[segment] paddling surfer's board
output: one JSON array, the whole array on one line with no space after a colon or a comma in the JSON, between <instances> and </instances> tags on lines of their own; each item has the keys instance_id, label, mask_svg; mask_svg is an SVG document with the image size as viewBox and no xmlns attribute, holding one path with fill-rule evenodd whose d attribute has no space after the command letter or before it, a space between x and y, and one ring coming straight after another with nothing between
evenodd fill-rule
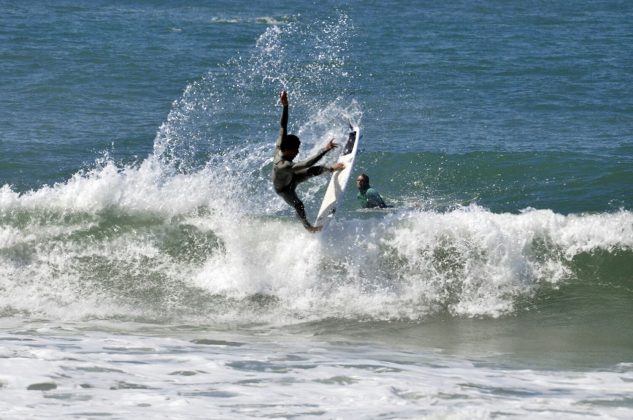
<instances>
[{"instance_id":1,"label":"paddling surfer's board","mask_svg":"<svg viewBox=\"0 0 633 420\"><path fill-rule=\"evenodd\" d=\"M342 202L344 192L352 170L357 151L360 138L360 134L359 127L352 127L342 152L337 162L345 165L344 169L333 173L329 183L314 225L316 227L326 227L334 216L337 208Z\"/></svg>"}]
</instances>

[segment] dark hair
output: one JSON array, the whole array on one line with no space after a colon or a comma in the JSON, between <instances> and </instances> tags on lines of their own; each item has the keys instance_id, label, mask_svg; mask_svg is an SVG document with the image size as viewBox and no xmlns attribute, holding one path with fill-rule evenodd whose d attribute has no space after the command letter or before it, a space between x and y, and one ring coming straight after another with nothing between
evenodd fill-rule
<instances>
[{"instance_id":1,"label":"dark hair","mask_svg":"<svg viewBox=\"0 0 633 420\"><path fill-rule=\"evenodd\" d=\"M281 142L280 147L281 150L285 150L297 148L299 147L301 142L299 138L295 135L289 134L284 137Z\"/></svg>"},{"instance_id":2,"label":"dark hair","mask_svg":"<svg viewBox=\"0 0 633 420\"><path fill-rule=\"evenodd\" d=\"M369 178L367 174L363 173L359 176L362 177L364 179L367 184L369 184Z\"/></svg>"}]
</instances>

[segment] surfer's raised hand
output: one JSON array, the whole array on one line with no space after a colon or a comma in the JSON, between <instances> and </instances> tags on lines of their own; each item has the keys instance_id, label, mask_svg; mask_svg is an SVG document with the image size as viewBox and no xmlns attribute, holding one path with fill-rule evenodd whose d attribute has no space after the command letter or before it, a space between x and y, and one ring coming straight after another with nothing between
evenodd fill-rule
<instances>
[{"instance_id":1,"label":"surfer's raised hand","mask_svg":"<svg viewBox=\"0 0 633 420\"><path fill-rule=\"evenodd\" d=\"M284 91L280 92L279 96L281 104L283 107L287 107L288 105L288 98L287 91L283 90Z\"/></svg>"},{"instance_id":2,"label":"surfer's raised hand","mask_svg":"<svg viewBox=\"0 0 633 420\"><path fill-rule=\"evenodd\" d=\"M337 147L338 145L335 143L334 142L335 139L333 138L326 144L325 149L328 152L333 149Z\"/></svg>"},{"instance_id":3,"label":"surfer's raised hand","mask_svg":"<svg viewBox=\"0 0 633 420\"><path fill-rule=\"evenodd\" d=\"M330 168L332 172L339 171L343 170L345 167L345 165L341 162L339 162L335 164Z\"/></svg>"}]
</instances>

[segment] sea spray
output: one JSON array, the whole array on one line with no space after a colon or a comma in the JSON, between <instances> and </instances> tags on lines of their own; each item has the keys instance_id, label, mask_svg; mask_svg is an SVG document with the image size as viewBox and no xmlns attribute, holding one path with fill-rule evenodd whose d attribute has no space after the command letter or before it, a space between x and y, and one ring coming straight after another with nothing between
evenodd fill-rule
<instances>
[{"instance_id":1,"label":"sea spray","mask_svg":"<svg viewBox=\"0 0 633 420\"><path fill-rule=\"evenodd\" d=\"M246 62L231 60L223 71L216 75L211 72L187 86L156 134L153 154L138 163L119 165L106 156L87 169L79 171L67 180L20 194L4 185L0 198L3 247L3 290L8 291L4 306L9 310L65 318L116 316L170 317L181 312L222 312L212 295L201 293L209 299L195 299L196 289L188 286L192 278L199 278L200 265L208 264L226 254L235 257L237 251L231 245L242 229L269 223L268 217L286 208L269 187L270 159L276 129L268 130L278 116L270 118L268 110L276 108L275 99L278 90L283 87L293 91L293 105L298 111L293 120L304 141L304 154L332 137L341 137L349 121L361 119L358 103L341 100L344 92L338 89L318 92L309 90L313 87L325 88L334 71L343 73L347 18L341 15L331 21L320 20L309 28L289 25L283 28L272 26L261 36L254 52ZM281 84L261 72L273 69L278 76L285 71L275 67L269 54L272 41L281 52L281 45L290 38L303 42L316 42L308 60L296 55L282 57L288 65L286 76L297 75L293 62L308 64L300 80ZM255 100L260 83L265 84L271 100L264 102ZM318 187L314 182L306 192L307 199L313 196ZM244 126L234 123L259 115ZM311 91L310 101L302 92ZM226 278L214 279L222 285ZM323 34L314 38L315 29ZM333 52L342 53L333 60Z\"/></svg>"}]
</instances>

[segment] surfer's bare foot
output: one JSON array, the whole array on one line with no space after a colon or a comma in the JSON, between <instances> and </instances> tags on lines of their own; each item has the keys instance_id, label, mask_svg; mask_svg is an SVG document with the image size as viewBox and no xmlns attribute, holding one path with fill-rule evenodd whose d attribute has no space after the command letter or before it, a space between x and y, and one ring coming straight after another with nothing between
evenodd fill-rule
<instances>
[{"instance_id":1,"label":"surfer's bare foot","mask_svg":"<svg viewBox=\"0 0 633 420\"><path fill-rule=\"evenodd\" d=\"M306 229L311 233L316 233L322 230L322 226L314 227L315 226L306 227Z\"/></svg>"}]
</instances>

